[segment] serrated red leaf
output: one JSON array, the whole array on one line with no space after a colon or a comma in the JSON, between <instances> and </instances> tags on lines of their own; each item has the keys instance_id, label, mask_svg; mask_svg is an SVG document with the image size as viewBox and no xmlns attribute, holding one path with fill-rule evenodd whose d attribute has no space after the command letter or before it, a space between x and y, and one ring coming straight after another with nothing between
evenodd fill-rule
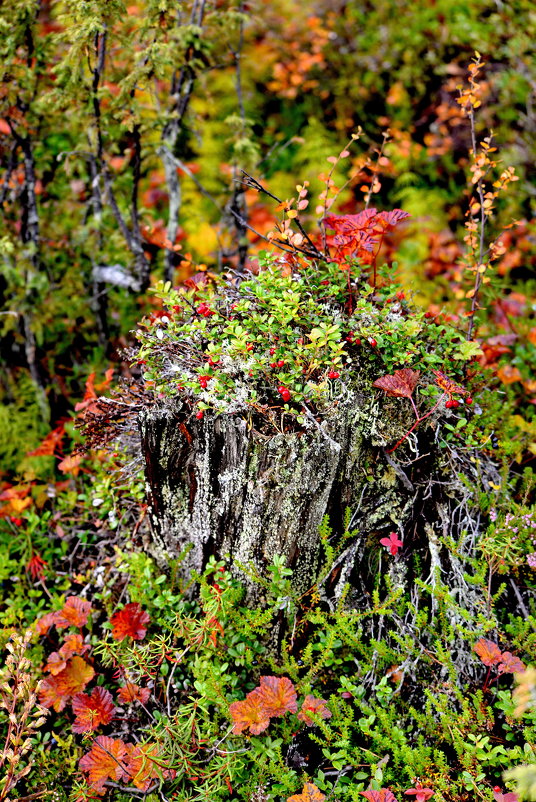
<instances>
[{"instance_id":1,"label":"serrated red leaf","mask_svg":"<svg viewBox=\"0 0 536 802\"><path fill-rule=\"evenodd\" d=\"M395 532L391 532L388 538L381 538L379 542L383 545L389 550L391 555L395 556L397 553L399 548L403 547L403 543L397 536Z\"/></svg>"},{"instance_id":2,"label":"serrated red leaf","mask_svg":"<svg viewBox=\"0 0 536 802\"><path fill-rule=\"evenodd\" d=\"M397 802L396 798L392 792L389 789L384 788L377 790L370 789L366 791L360 793L371 802Z\"/></svg>"},{"instance_id":3,"label":"serrated red leaf","mask_svg":"<svg viewBox=\"0 0 536 802\"><path fill-rule=\"evenodd\" d=\"M46 635L49 631L53 625L55 625L58 616L58 612L56 611L54 612L50 612L36 620L34 625L39 635Z\"/></svg>"},{"instance_id":4,"label":"serrated red leaf","mask_svg":"<svg viewBox=\"0 0 536 802\"><path fill-rule=\"evenodd\" d=\"M315 722L313 720L308 714L312 712L323 719L328 719L332 717L332 713L326 706L327 703L325 699L316 698L312 695L307 695L304 700L297 718L302 721L308 726L313 726Z\"/></svg>"},{"instance_id":5,"label":"serrated red leaf","mask_svg":"<svg viewBox=\"0 0 536 802\"><path fill-rule=\"evenodd\" d=\"M426 802L434 795L434 790L428 787L423 787L421 782L416 782L415 787L406 790L404 794L408 796L415 796L414 802Z\"/></svg>"},{"instance_id":6,"label":"serrated red leaf","mask_svg":"<svg viewBox=\"0 0 536 802\"><path fill-rule=\"evenodd\" d=\"M287 802L321 802L325 799L325 795L321 792L315 784L311 783L305 783L302 792L287 798Z\"/></svg>"},{"instance_id":7,"label":"serrated red leaf","mask_svg":"<svg viewBox=\"0 0 536 802\"><path fill-rule=\"evenodd\" d=\"M142 610L139 603L129 603L121 610L114 613L110 620L112 627L112 637L117 640L120 641L127 637L130 637L135 640L142 640L145 636L150 619L148 613Z\"/></svg>"},{"instance_id":8,"label":"serrated red leaf","mask_svg":"<svg viewBox=\"0 0 536 802\"><path fill-rule=\"evenodd\" d=\"M111 695L109 691L101 687L93 688L93 692L89 695L82 693L75 694L72 701L72 708L76 718L73 724L72 728L75 733L83 734L95 731L100 726L110 723L115 713L115 709Z\"/></svg>"},{"instance_id":9,"label":"serrated red leaf","mask_svg":"<svg viewBox=\"0 0 536 802\"><path fill-rule=\"evenodd\" d=\"M526 670L526 666L524 664L518 657L507 651L501 654L501 660L498 666L498 674L507 673L520 673Z\"/></svg>"},{"instance_id":10,"label":"serrated red leaf","mask_svg":"<svg viewBox=\"0 0 536 802\"><path fill-rule=\"evenodd\" d=\"M233 722L233 733L237 734L248 728L251 734L259 734L269 727L270 717L264 707L258 688L248 694L243 701L237 701L231 704L229 709Z\"/></svg>"},{"instance_id":11,"label":"serrated red leaf","mask_svg":"<svg viewBox=\"0 0 536 802\"><path fill-rule=\"evenodd\" d=\"M395 209L388 211L380 211L377 216L377 221L384 230L389 230L394 228L399 223L411 216L409 213L399 209Z\"/></svg>"},{"instance_id":12,"label":"serrated red leaf","mask_svg":"<svg viewBox=\"0 0 536 802\"><path fill-rule=\"evenodd\" d=\"M407 368L398 370L393 374L389 374L379 378L373 382L372 386L384 390L389 396L411 398L420 376L420 371Z\"/></svg>"},{"instance_id":13,"label":"serrated red leaf","mask_svg":"<svg viewBox=\"0 0 536 802\"><path fill-rule=\"evenodd\" d=\"M297 710L297 698L296 691L293 684L289 678L285 677L264 676L260 678L260 685L258 690L264 709L270 717L281 717L287 712L295 713Z\"/></svg>"},{"instance_id":14,"label":"serrated red leaf","mask_svg":"<svg viewBox=\"0 0 536 802\"><path fill-rule=\"evenodd\" d=\"M146 704L150 696L151 692L149 688L141 687L133 683L127 682L118 692L117 698L120 704L129 704L137 701Z\"/></svg>"},{"instance_id":15,"label":"serrated red leaf","mask_svg":"<svg viewBox=\"0 0 536 802\"><path fill-rule=\"evenodd\" d=\"M92 790L101 795L106 792L105 784L107 780L117 781L129 779L129 774L126 768L126 760L128 753L128 747L122 740L111 738L107 736L98 736L95 740L90 751L79 760L79 769L88 774L88 782Z\"/></svg>"},{"instance_id":16,"label":"serrated red leaf","mask_svg":"<svg viewBox=\"0 0 536 802\"><path fill-rule=\"evenodd\" d=\"M62 609L56 614L55 623L58 629L64 628L72 626L79 628L85 625L88 621L89 615L92 611L91 603L79 597L73 596L67 599Z\"/></svg>"},{"instance_id":17,"label":"serrated red leaf","mask_svg":"<svg viewBox=\"0 0 536 802\"><path fill-rule=\"evenodd\" d=\"M495 642L484 638L481 638L474 644L473 649L480 658L484 665L489 666L497 665L501 661L502 655L501 650Z\"/></svg>"}]
</instances>

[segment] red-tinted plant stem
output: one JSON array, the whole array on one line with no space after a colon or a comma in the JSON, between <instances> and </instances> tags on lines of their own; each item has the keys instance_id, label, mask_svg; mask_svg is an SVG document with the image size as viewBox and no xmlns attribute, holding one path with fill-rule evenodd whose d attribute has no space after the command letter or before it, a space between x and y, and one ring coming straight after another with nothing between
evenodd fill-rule
<instances>
[{"instance_id":1,"label":"red-tinted plant stem","mask_svg":"<svg viewBox=\"0 0 536 802\"><path fill-rule=\"evenodd\" d=\"M421 417L418 417L414 424L402 438L390 449L385 452L388 454L394 452L417 427L420 423L431 415L437 408L447 393L443 393L440 397L436 403L426 414Z\"/></svg>"}]
</instances>

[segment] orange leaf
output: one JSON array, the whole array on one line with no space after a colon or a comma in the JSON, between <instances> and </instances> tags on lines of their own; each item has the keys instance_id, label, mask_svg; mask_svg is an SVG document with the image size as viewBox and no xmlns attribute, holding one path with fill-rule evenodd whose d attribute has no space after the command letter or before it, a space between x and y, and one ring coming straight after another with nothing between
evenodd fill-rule
<instances>
[{"instance_id":1,"label":"orange leaf","mask_svg":"<svg viewBox=\"0 0 536 802\"><path fill-rule=\"evenodd\" d=\"M79 466L83 459L83 456L79 454L71 454L60 461L57 466L60 471L64 473L71 473L75 476L77 476L80 470Z\"/></svg>"},{"instance_id":2,"label":"orange leaf","mask_svg":"<svg viewBox=\"0 0 536 802\"><path fill-rule=\"evenodd\" d=\"M287 798L287 802L321 802L325 799L325 795L321 792L315 784L311 783L305 783L302 792Z\"/></svg>"},{"instance_id":3,"label":"orange leaf","mask_svg":"<svg viewBox=\"0 0 536 802\"><path fill-rule=\"evenodd\" d=\"M450 395L455 394L459 394L463 395L469 392L461 386L457 384L440 371L432 369L432 373L434 374L436 383L438 386Z\"/></svg>"},{"instance_id":4,"label":"orange leaf","mask_svg":"<svg viewBox=\"0 0 536 802\"><path fill-rule=\"evenodd\" d=\"M326 706L327 702L323 699L316 698L312 695L307 695L304 700L300 711L297 717L298 719L303 721L307 726L311 726L315 723L307 713L311 712L319 716L323 719L328 719L332 717L332 713Z\"/></svg>"},{"instance_id":5,"label":"orange leaf","mask_svg":"<svg viewBox=\"0 0 536 802\"><path fill-rule=\"evenodd\" d=\"M54 612L50 612L46 614L40 618L35 621L35 626L39 635L43 635L47 634L50 629L56 622L58 616L58 612L56 611Z\"/></svg>"},{"instance_id":6,"label":"orange leaf","mask_svg":"<svg viewBox=\"0 0 536 802\"><path fill-rule=\"evenodd\" d=\"M92 610L90 603L80 597L72 596L67 599L63 608L57 614L55 624L58 629L74 626L79 628L85 625Z\"/></svg>"},{"instance_id":7,"label":"orange leaf","mask_svg":"<svg viewBox=\"0 0 536 802\"><path fill-rule=\"evenodd\" d=\"M526 667L522 661L517 657L507 651L502 653L501 657L501 661L498 666L498 674L507 673L520 673L525 671Z\"/></svg>"},{"instance_id":8,"label":"orange leaf","mask_svg":"<svg viewBox=\"0 0 536 802\"><path fill-rule=\"evenodd\" d=\"M117 697L119 703L124 704L132 703L138 701L143 704L146 704L150 696L151 692L149 688L140 687L136 684L127 681L124 686L120 688Z\"/></svg>"},{"instance_id":9,"label":"orange leaf","mask_svg":"<svg viewBox=\"0 0 536 802\"><path fill-rule=\"evenodd\" d=\"M12 498L9 503L12 509L15 513L19 513L31 505L32 501L33 500L29 497L23 499L21 498Z\"/></svg>"},{"instance_id":10,"label":"orange leaf","mask_svg":"<svg viewBox=\"0 0 536 802\"><path fill-rule=\"evenodd\" d=\"M150 617L147 612L143 611L138 603L129 603L121 610L114 613L109 621L112 623L112 637L117 640L120 641L127 637L130 637L135 640L142 640L145 636Z\"/></svg>"},{"instance_id":11,"label":"orange leaf","mask_svg":"<svg viewBox=\"0 0 536 802\"><path fill-rule=\"evenodd\" d=\"M108 724L113 718L115 709L110 692L102 687L93 688L91 695L80 693L75 694L72 701L72 709L76 716L72 729L76 733L84 734L95 730L102 724Z\"/></svg>"},{"instance_id":12,"label":"orange leaf","mask_svg":"<svg viewBox=\"0 0 536 802\"><path fill-rule=\"evenodd\" d=\"M511 365L507 364L500 367L497 371L497 376L504 384L508 385L518 381L522 380L521 374L518 368Z\"/></svg>"},{"instance_id":13,"label":"orange leaf","mask_svg":"<svg viewBox=\"0 0 536 802\"><path fill-rule=\"evenodd\" d=\"M71 697L84 690L87 685L95 675L95 670L79 656L74 656L64 669L55 676L48 677L41 682L39 692L40 703L47 708L53 707L56 712L63 710Z\"/></svg>"},{"instance_id":14,"label":"orange leaf","mask_svg":"<svg viewBox=\"0 0 536 802\"><path fill-rule=\"evenodd\" d=\"M501 661L502 655L498 645L494 642L484 638L480 638L474 645L473 648L474 650L480 658L484 665L488 666L492 666L497 664Z\"/></svg>"},{"instance_id":15,"label":"orange leaf","mask_svg":"<svg viewBox=\"0 0 536 802\"><path fill-rule=\"evenodd\" d=\"M94 742L90 751L81 758L79 762L80 770L87 773L90 786L97 794L102 795L106 792L105 784L107 780L117 781L130 779L124 763L127 754L127 746L121 739L113 739L107 736L98 736Z\"/></svg>"},{"instance_id":16,"label":"orange leaf","mask_svg":"<svg viewBox=\"0 0 536 802\"><path fill-rule=\"evenodd\" d=\"M260 680L259 694L261 698L263 707L270 717L281 717L287 712L295 713L297 710L297 698L294 686L290 679L283 677L279 678L271 676L262 676Z\"/></svg>"},{"instance_id":17,"label":"orange leaf","mask_svg":"<svg viewBox=\"0 0 536 802\"><path fill-rule=\"evenodd\" d=\"M250 729L250 733L256 735L261 733L269 726L270 718L264 707L260 694L259 689L255 689L247 695L243 701L236 701L230 705L229 710L234 724L232 732L237 734L248 728Z\"/></svg>"},{"instance_id":18,"label":"orange leaf","mask_svg":"<svg viewBox=\"0 0 536 802\"><path fill-rule=\"evenodd\" d=\"M386 375L377 379L372 386L381 389L382 389L390 396L411 398L421 372L407 368L395 371L393 375Z\"/></svg>"}]
</instances>

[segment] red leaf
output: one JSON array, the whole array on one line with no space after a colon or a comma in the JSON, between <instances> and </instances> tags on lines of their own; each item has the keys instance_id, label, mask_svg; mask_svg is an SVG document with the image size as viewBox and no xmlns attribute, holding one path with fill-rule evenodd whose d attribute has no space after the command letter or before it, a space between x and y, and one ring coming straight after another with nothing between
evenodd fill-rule
<instances>
[{"instance_id":1,"label":"red leaf","mask_svg":"<svg viewBox=\"0 0 536 802\"><path fill-rule=\"evenodd\" d=\"M297 718L303 721L308 726L313 726L315 722L307 713L311 712L319 716L323 719L328 719L332 717L332 713L326 706L327 702L323 699L316 698L312 695L307 695L304 700Z\"/></svg>"},{"instance_id":2,"label":"red leaf","mask_svg":"<svg viewBox=\"0 0 536 802\"><path fill-rule=\"evenodd\" d=\"M91 605L88 601L75 596L72 596L67 599L63 608L57 614L55 621L56 627L59 629L74 626L79 628L85 625L92 610Z\"/></svg>"},{"instance_id":3,"label":"red leaf","mask_svg":"<svg viewBox=\"0 0 536 802\"><path fill-rule=\"evenodd\" d=\"M117 640L120 641L127 637L130 637L135 640L142 640L145 636L150 619L148 613L142 610L139 603L129 603L121 610L114 613L110 620L112 624L112 637Z\"/></svg>"},{"instance_id":4,"label":"red leaf","mask_svg":"<svg viewBox=\"0 0 536 802\"><path fill-rule=\"evenodd\" d=\"M368 789L367 791L359 792L371 802L397 802L396 798L390 790L385 788L377 790Z\"/></svg>"},{"instance_id":5,"label":"red leaf","mask_svg":"<svg viewBox=\"0 0 536 802\"><path fill-rule=\"evenodd\" d=\"M427 787L423 787L420 782L416 782L415 787L407 790L404 793L409 796L415 796L415 802L425 802L432 797L434 793L433 789Z\"/></svg>"},{"instance_id":6,"label":"red leaf","mask_svg":"<svg viewBox=\"0 0 536 802\"><path fill-rule=\"evenodd\" d=\"M321 802L325 799L325 795L319 790L315 784L311 783L305 783L302 792L287 798L287 802Z\"/></svg>"},{"instance_id":7,"label":"red leaf","mask_svg":"<svg viewBox=\"0 0 536 802\"><path fill-rule=\"evenodd\" d=\"M125 760L128 750L127 746L121 739L115 739L105 736L98 736L94 742L90 751L79 760L79 767L81 771L88 773L88 781L90 786L97 794L102 795L106 792L105 784L107 780L117 781L130 779L126 769Z\"/></svg>"},{"instance_id":8,"label":"red leaf","mask_svg":"<svg viewBox=\"0 0 536 802\"><path fill-rule=\"evenodd\" d=\"M397 224L411 216L409 213L399 209L396 209L388 211L383 211L377 214L377 219L385 230L393 229Z\"/></svg>"},{"instance_id":9,"label":"red leaf","mask_svg":"<svg viewBox=\"0 0 536 802\"><path fill-rule=\"evenodd\" d=\"M264 676L260 678L260 685L259 692L263 706L267 713L271 717L281 717L287 712L295 713L297 710L297 698L295 689L290 679L283 677L279 678L271 676Z\"/></svg>"},{"instance_id":10,"label":"red leaf","mask_svg":"<svg viewBox=\"0 0 536 802\"><path fill-rule=\"evenodd\" d=\"M489 666L497 665L502 660L502 654L497 644L494 642L484 638L480 638L474 645L473 648L474 650L480 658L484 665Z\"/></svg>"},{"instance_id":11,"label":"red leaf","mask_svg":"<svg viewBox=\"0 0 536 802\"><path fill-rule=\"evenodd\" d=\"M432 372L436 378L435 380L437 385L451 396L453 394L459 394L463 395L469 392L457 384L440 371L432 369Z\"/></svg>"},{"instance_id":12,"label":"red leaf","mask_svg":"<svg viewBox=\"0 0 536 802\"><path fill-rule=\"evenodd\" d=\"M407 368L395 371L393 375L386 375L375 380L372 386L384 390L390 396L411 398L420 375L420 371Z\"/></svg>"},{"instance_id":13,"label":"red leaf","mask_svg":"<svg viewBox=\"0 0 536 802\"><path fill-rule=\"evenodd\" d=\"M395 556L397 553L399 548L403 547L403 542L397 538L396 532L391 532L388 538L384 538L380 539L380 543L388 548L391 554L391 555Z\"/></svg>"},{"instance_id":14,"label":"red leaf","mask_svg":"<svg viewBox=\"0 0 536 802\"><path fill-rule=\"evenodd\" d=\"M259 734L265 730L269 725L270 721L270 717L264 707L259 690L258 688L248 694L243 701L236 701L230 705L229 710L234 724L232 732L238 734L249 727L251 734Z\"/></svg>"},{"instance_id":15,"label":"red leaf","mask_svg":"<svg viewBox=\"0 0 536 802\"><path fill-rule=\"evenodd\" d=\"M129 704L138 701L143 704L146 704L150 696L151 692L149 688L141 687L136 684L127 681L124 686L120 688L117 696L118 700L121 704Z\"/></svg>"},{"instance_id":16,"label":"red leaf","mask_svg":"<svg viewBox=\"0 0 536 802\"><path fill-rule=\"evenodd\" d=\"M72 702L72 709L76 716L72 729L76 733L84 734L94 731L101 725L110 723L115 713L115 709L110 692L104 688L98 687L93 689L91 696L80 692L74 696Z\"/></svg>"},{"instance_id":17,"label":"red leaf","mask_svg":"<svg viewBox=\"0 0 536 802\"><path fill-rule=\"evenodd\" d=\"M498 666L498 674L507 673L520 673L525 671L526 667L520 659L507 651L502 653L501 657L501 661Z\"/></svg>"},{"instance_id":18,"label":"red leaf","mask_svg":"<svg viewBox=\"0 0 536 802\"><path fill-rule=\"evenodd\" d=\"M324 224L338 233L352 236L361 231L367 231L372 232L372 227L371 223L377 214L376 208L370 208L354 215L327 215L324 219Z\"/></svg>"}]
</instances>

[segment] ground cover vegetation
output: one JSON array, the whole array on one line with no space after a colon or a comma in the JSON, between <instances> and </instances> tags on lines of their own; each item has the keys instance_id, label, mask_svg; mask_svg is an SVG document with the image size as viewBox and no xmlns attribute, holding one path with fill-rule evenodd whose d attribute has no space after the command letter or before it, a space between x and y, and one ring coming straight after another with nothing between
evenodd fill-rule
<instances>
[{"instance_id":1,"label":"ground cover vegetation","mask_svg":"<svg viewBox=\"0 0 536 802\"><path fill-rule=\"evenodd\" d=\"M432 800L536 800L535 569L536 359L534 205L534 9L531 3L383 0L377 3L214 0L143 0L129 7L118 0L5 0L0 13L0 296L0 546L0 800L242 800L286 802ZM322 568L305 593L297 593L286 560L276 557L263 570L240 568L259 587L260 603L251 605L238 569L220 554L185 582L179 560L154 560L136 418L141 408L174 403L181 426L205 426L216 415L239 416L264 437L315 430L358 392L383 403L378 430L396 477L410 465L418 442L434 442L471 491L471 519L461 516L427 547L396 531L369 536L360 578L366 605L354 604L347 585L336 599L325 588L354 534L352 508L341 510L342 532L326 517L321 526ZM472 605L453 592L436 559L440 551L464 566L458 579Z\"/></svg>"}]
</instances>

